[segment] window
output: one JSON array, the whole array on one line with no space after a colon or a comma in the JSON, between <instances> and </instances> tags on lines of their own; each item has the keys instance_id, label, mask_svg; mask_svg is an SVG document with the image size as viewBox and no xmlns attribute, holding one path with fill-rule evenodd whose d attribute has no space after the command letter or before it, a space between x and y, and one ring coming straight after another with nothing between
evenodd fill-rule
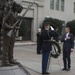
<instances>
[{"instance_id":1,"label":"window","mask_svg":"<svg viewBox=\"0 0 75 75\"><path fill-rule=\"evenodd\" d=\"M54 0L50 0L50 8L53 9L54 9Z\"/></svg>"},{"instance_id":2,"label":"window","mask_svg":"<svg viewBox=\"0 0 75 75\"><path fill-rule=\"evenodd\" d=\"M74 14L75 12L75 1L74 3Z\"/></svg>"},{"instance_id":3,"label":"window","mask_svg":"<svg viewBox=\"0 0 75 75\"><path fill-rule=\"evenodd\" d=\"M61 11L64 11L64 0L61 0Z\"/></svg>"},{"instance_id":4,"label":"window","mask_svg":"<svg viewBox=\"0 0 75 75\"><path fill-rule=\"evenodd\" d=\"M56 0L56 10L59 10L59 0Z\"/></svg>"},{"instance_id":5,"label":"window","mask_svg":"<svg viewBox=\"0 0 75 75\"><path fill-rule=\"evenodd\" d=\"M54 9L53 10L55 9L56 10L64 11L64 4L65 0L50 0L50 9ZM74 6L74 11L75 9L75 4Z\"/></svg>"}]
</instances>

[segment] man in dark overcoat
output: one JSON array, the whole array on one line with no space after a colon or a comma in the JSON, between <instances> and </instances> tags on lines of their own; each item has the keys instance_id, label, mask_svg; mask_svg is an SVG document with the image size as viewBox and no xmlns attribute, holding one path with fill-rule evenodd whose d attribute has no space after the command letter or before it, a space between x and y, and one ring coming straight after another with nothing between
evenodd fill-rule
<instances>
[{"instance_id":1,"label":"man in dark overcoat","mask_svg":"<svg viewBox=\"0 0 75 75\"><path fill-rule=\"evenodd\" d=\"M69 71L71 67L71 56L70 58L71 54L72 50L73 52L74 46L74 37L72 33L70 33L70 28L68 27L65 28L65 33L62 37L62 40L61 40L63 43L63 58L64 68L61 70L65 70Z\"/></svg>"},{"instance_id":2,"label":"man in dark overcoat","mask_svg":"<svg viewBox=\"0 0 75 75\"><path fill-rule=\"evenodd\" d=\"M38 29L37 38L37 54L41 54L41 43L40 45L41 37L41 29Z\"/></svg>"}]
</instances>

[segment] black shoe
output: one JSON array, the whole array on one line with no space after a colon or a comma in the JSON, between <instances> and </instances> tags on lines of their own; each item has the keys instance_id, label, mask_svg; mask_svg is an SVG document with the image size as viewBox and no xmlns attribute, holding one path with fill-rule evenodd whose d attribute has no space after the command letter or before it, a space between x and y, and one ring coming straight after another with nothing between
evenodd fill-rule
<instances>
[{"instance_id":1,"label":"black shoe","mask_svg":"<svg viewBox=\"0 0 75 75\"><path fill-rule=\"evenodd\" d=\"M67 69L66 70L66 71L70 71L70 68L69 68Z\"/></svg>"},{"instance_id":2,"label":"black shoe","mask_svg":"<svg viewBox=\"0 0 75 75\"><path fill-rule=\"evenodd\" d=\"M39 54L43 54L41 53L36 53Z\"/></svg>"},{"instance_id":3,"label":"black shoe","mask_svg":"<svg viewBox=\"0 0 75 75\"><path fill-rule=\"evenodd\" d=\"M43 54L41 52L37 52L37 54Z\"/></svg>"},{"instance_id":4,"label":"black shoe","mask_svg":"<svg viewBox=\"0 0 75 75\"><path fill-rule=\"evenodd\" d=\"M19 62L15 61L10 61L10 64L19 64Z\"/></svg>"},{"instance_id":5,"label":"black shoe","mask_svg":"<svg viewBox=\"0 0 75 75\"><path fill-rule=\"evenodd\" d=\"M48 72L44 73L41 74L51 74Z\"/></svg>"},{"instance_id":6,"label":"black shoe","mask_svg":"<svg viewBox=\"0 0 75 75\"><path fill-rule=\"evenodd\" d=\"M67 68L63 68L62 71L65 71L66 69Z\"/></svg>"}]
</instances>

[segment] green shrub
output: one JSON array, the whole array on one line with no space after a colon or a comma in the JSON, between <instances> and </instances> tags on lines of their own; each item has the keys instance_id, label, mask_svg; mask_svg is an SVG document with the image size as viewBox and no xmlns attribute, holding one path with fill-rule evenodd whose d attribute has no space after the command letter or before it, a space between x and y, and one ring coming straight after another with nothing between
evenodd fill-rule
<instances>
[{"instance_id":1,"label":"green shrub","mask_svg":"<svg viewBox=\"0 0 75 75\"><path fill-rule=\"evenodd\" d=\"M62 21L58 19L50 18L45 18L44 22L43 20L42 31L44 29L44 25L47 21L47 24L49 22L52 27L56 30L57 30L60 35L61 35L62 29Z\"/></svg>"},{"instance_id":2,"label":"green shrub","mask_svg":"<svg viewBox=\"0 0 75 75\"><path fill-rule=\"evenodd\" d=\"M66 26L69 27L70 27L71 31L71 34L72 32L75 36L75 20L74 20L67 22Z\"/></svg>"}]
</instances>

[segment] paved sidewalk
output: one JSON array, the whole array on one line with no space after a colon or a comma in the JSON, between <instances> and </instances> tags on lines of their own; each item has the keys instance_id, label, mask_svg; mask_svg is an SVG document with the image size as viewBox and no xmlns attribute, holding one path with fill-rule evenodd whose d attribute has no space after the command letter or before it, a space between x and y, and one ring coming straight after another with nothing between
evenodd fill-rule
<instances>
[{"instance_id":1,"label":"paved sidewalk","mask_svg":"<svg viewBox=\"0 0 75 75\"><path fill-rule=\"evenodd\" d=\"M41 61L42 55L37 55L36 52L36 45L30 45L26 46L28 45L24 46L20 45L22 46L15 46L15 53L14 51L15 58L25 66L31 74L32 75L41 75ZM51 74L49 75L75 75L75 51L74 51L71 56L72 58L72 66L71 71L61 71L61 70L63 67L62 54L60 55L58 59L51 58L51 63L49 71Z\"/></svg>"}]
</instances>

